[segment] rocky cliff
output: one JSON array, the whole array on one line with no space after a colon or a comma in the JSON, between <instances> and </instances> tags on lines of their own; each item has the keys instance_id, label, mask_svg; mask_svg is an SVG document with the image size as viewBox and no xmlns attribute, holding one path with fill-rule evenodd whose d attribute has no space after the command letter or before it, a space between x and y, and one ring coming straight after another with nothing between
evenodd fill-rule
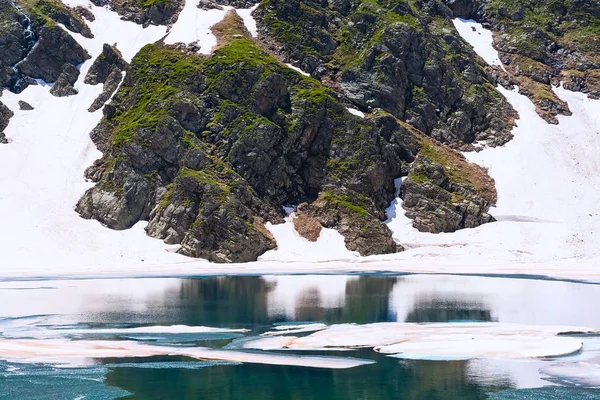
<instances>
[{"instance_id":1,"label":"rocky cliff","mask_svg":"<svg viewBox=\"0 0 600 400\"><path fill-rule=\"evenodd\" d=\"M497 199L494 183L485 170L469 163L460 152L508 143L517 114L495 87L516 85L536 103L539 113L552 123L557 115L570 113L550 88L562 80L566 87L598 96L596 33L598 11L593 2L578 0L575 9L541 1L523 5L506 0L405 0L337 0L325 1L263 0L253 14L259 30L259 38L252 38L234 11L212 29L219 42L211 55L199 55L197 45L147 44L128 65L117 48L108 42L83 78L76 67L90 57L68 31L92 37L86 21L95 18L89 9L68 7L57 0L0 1L0 78L3 86L17 93L40 79L54 84L50 93L56 96L76 96L75 81L104 86L102 92L89 106L89 112L103 112L103 118L90 135L103 154L85 174L96 184L81 199L75 209L85 218L94 218L112 229L125 230L140 221L148 221L147 234L179 246L182 254L222 262L249 262L278 245L264 223L281 223L285 215L281 205L296 206L296 231L314 241L323 227L335 229L345 237L347 248L366 256L403 250L385 223L385 210L396 196L401 196L406 213L418 230L435 233L456 231L495 221L488 211ZM94 4L107 6L127 20L142 24L173 24L185 1L129 2L97 0ZM495 42L507 71L488 66L458 34L451 22L453 17L476 18L494 31ZM202 0L197 7L222 10L225 6L251 8L252 1ZM0 133L13 113L0 104ZM283 63L290 63L309 73L308 77ZM393 184L403 177L400 190Z\"/></svg>"},{"instance_id":2,"label":"rocky cliff","mask_svg":"<svg viewBox=\"0 0 600 400\"><path fill-rule=\"evenodd\" d=\"M91 135L105 156L88 170L88 177L98 182L79 202L77 209L84 217L97 219L113 229L126 229L141 220L148 220L147 233L171 243L181 243L181 253L220 262L250 261L277 245L264 226L265 221L281 222L284 215L280 205L305 203L299 212L317 220L322 226L336 228L346 239L347 247L364 255L394 252L398 250L385 223L384 210L395 195L394 179L408 171L410 163L424 150L425 136L383 110L364 119L349 113L334 90L285 66L251 40L237 14L231 13L213 29L220 41L219 48L209 57L198 56L183 46L148 45L134 58L123 83L110 104L104 108L105 118ZM485 210L474 213L471 222L451 221L441 230L452 230L489 221ZM453 196L440 200L451 209L460 202L467 204L470 198ZM414 185L444 185L443 181L427 182L423 180ZM461 191L446 185L448 192Z\"/></svg>"},{"instance_id":3,"label":"rocky cliff","mask_svg":"<svg viewBox=\"0 0 600 400\"><path fill-rule=\"evenodd\" d=\"M600 46L600 5L597 1L589 0L550 1L538 0L523 2L507 0L446 0L455 17L472 18L482 22L494 31L494 47L499 50L500 56L509 73L509 80L520 87L521 92L529 97L537 106L539 114L551 123L557 123L555 116L559 114L570 115L568 105L559 99L551 90L551 84L556 85L562 81L567 89L587 93L593 98L600 96L600 57L598 53Z\"/></svg>"}]
</instances>

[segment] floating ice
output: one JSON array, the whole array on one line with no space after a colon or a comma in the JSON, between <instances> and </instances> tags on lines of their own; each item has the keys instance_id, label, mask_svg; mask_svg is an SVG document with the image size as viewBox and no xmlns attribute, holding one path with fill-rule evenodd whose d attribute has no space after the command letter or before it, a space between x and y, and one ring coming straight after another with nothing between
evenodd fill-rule
<instances>
[{"instance_id":1,"label":"floating ice","mask_svg":"<svg viewBox=\"0 0 600 400\"><path fill-rule=\"evenodd\" d=\"M541 368L540 372L548 377L558 381L587 387L600 387L600 359L596 359L596 362L579 362L561 363L546 367Z\"/></svg>"},{"instance_id":2,"label":"floating ice","mask_svg":"<svg viewBox=\"0 0 600 400\"><path fill-rule=\"evenodd\" d=\"M364 325L346 324L336 325L304 337L279 337L258 339L255 344L248 342L244 347L270 349L283 348L297 350L355 348L375 348L376 351L405 358L420 359L467 359L484 357L501 358L525 358L556 357L578 352L583 344L580 338L557 336L562 333L583 333L598 332L590 328L574 327L535 326L492 323L449 323L421 324L399 323L377 323Z\"/></svg>"},{"instance_id":3,"label":"floating ice","mask_svg":"<svg viewBox=\"0 0 600 400\"><path fill-rule=\"evenodd\" d=\"M202 348L157 346L128 341L46 340L10 340L0 339L0 358L12 362L44 362L61 364L80 365L90 359L105 358L146 357L164 355L172 355L185 356L201 360L297 366L317 368L344 369L373 363L372 361L353 358L304 356L243 352Z\"/></svg>"}]
</instances>

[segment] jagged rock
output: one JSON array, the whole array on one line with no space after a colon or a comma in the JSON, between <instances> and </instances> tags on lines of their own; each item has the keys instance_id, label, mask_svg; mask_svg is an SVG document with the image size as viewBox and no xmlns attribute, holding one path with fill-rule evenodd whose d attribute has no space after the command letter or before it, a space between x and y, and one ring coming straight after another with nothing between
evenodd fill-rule
<instances>
[{"instance_id":1,"label":"jagged rock","mask_svg":"<svg viewBox=\"0 0 600 400\"><path fill-rule=\"evenodd\" d=\"M494 76L488 73L484 63L460 37L449 20L450 10L437 2L416 2L413 8L405 2L339 2L332 5L317 1L284 0L269 0L261 3L256 12L260 36L271 49L315 76L331 82L350 102L363 111L375 108L381 108L440 141L462 149L474 142L485 140L490 145L502 145L511 139L513 109L503 96L496 90Z\"/></svg>"},{"instance_id":2,"label":"jagged rock","mask_svg":"<svg viewBox=\"0 0 600 400\"><path fill-rule=\"evenodd\" d=\"M78 6L74 8L74 11L79 15L91 22L95 21L95 16L89 9L82 6Z\"/></svg>"},{"instance_id":3,"label":"jagged rock","mask_svg":"<svg viewBox=\"0 0 600 400\"><path fill-rule=\"evenodd\" d=\"M58 97L63 97L72 95L76 95L78 92L73 86L77 80L79 76L80 72L74 65L67 63L63 65L62 71L59 77L55 83L50 90L51 94Z\"/></svg>"},{"instance_id":4,"label":"jagged rock","mask_svg":"<svg viewBox=\"0 0 600 400\"><path fill-rule=\"evenodd\" d=\"M88 109L89 112L94 112L100 109L110 98L116 90L121 82L122 78L122 73L120 69L115 66L110 74L105 80L102 93L96 98L92 104Z\"/></svg>"},{"instance_id":5,"label":"jagged rock","mask_svg":"<svg viewBox=\"0 0 600 400\"><path fill-rule=\"evenodd\" d=\"M433 142L429 139L421 136L419 153L412 165L409 175L402 184L401 193L403 200L403 208L407 211L406 216L414 220L413 226L420 231L433 233L450 232L465 228L472 228L495 220L487 212L490 206L496 203L496 194L493 181L484 169L474 164L469 164L462 155Z\"/></svg>"},{"instance_id":6,"label":"jagged rock","mask_svg":"<svg viewBox=\"0 0 600 400\"><path fill-rule=\"evenodd\" d=\"M63 69L63 64L70 64L75 67L90 58L89 53L77 43L74 38L56 24L51 26L45 26L41 29L39 39L36 45L23 61L19 62L16 66L21 72L34 78L38 78L50 83L57 81Z\"/></svg>"},{"instance_id":7,"label":"jagged rock","mask_svg":"<svg viewBox=\"0 0 600 400\"><path fill-rule=\"evenodd\" d=\"M92 133L92 139L103 152L103 157L86 171L86 177L98 183L85 193L75 208L83 217L96 219L114 229L126 229L141 220L148 220L147 234L173 244L180 243L180 253L219 262L240 262L253 260L277 244L264 227L264 222L283 223L281 204L302 204L298 214L324 226L337 229L344 237L348 248L365 255L400 251L385 223L385 210L395 195L394 179L408 173L417 153L423 151L422 134L384 111L375 111L367 119L352 115L329 88L288 68L260 49L247 35L240 18L229 12L224 21L213 28L221 44L211 58L188 52L186 46L166 46L159 43L146 46L133 59L121 86L110 104L104 107L104 118Z\"/></svg>"},{"instance_id":8,"label":"jagged rock","mask_svg":"<svg viewBox=\"0 0 600 400\"><path fill-rule=\"evenodd\" d=\"M125 71L129 64L123 59L121 54L117 48L108 44L104 44L102 52L94 61L85 78L84 83L94 85L105 82L111 73L113 73L116 67L119 71Z\"/></svg>"},{"instance_id":9,"label":"jagged rock","mask_svg":"<svg viewBox=\"0 0 600 400\"><path fill-rule=\"evenodd\" d=\"M0 0L0 87L12 87L18 79L18 74L12 67L24 57L31 46L30 37L26 37L27 33L25 27L26 23L25 18L18 10L10 0Z\"/></svg>"},{"instance_id":10,"label":"jagged rock","mask_svg":"<svg viewBox=\"0 0 600 400\"><path fill-rule=\"evenodd\" d=\"M66 6L59 2L55 7L46 7L47 16L54 21L63 25L70 31L81 34L82 36L90 39L94 37L90 29L84 20L80 17L79 12Z\"/></svg>"},{"instance_id":11,"label":"jagged rock","mask_svg":"<svg viewBox=\"0 0 600 400\"><path fill-rule=\"evenodd\" d=\"M184 0L151 1L151 2L136 0L129 2L124 2L116 0L92 0L92 3L97 6L102 7L109 5L113 11L117 12L124 20L131 21L144 26L152 24L157 25L169 25L175 22L184 4Z\"/></svg>"},{"instance_id":12,"label":"jagged rock","mask_svg":"<svg viewBox=\"0 0 600 400\"><path fill-rule=\"evenodd\" d=\"M349 250L358 252L363 256L378 254L394 253L401 250L392 238L392 232L382 221L383 217L382 211L377 209L370 201L359 194L351 192L337 192L333 189L321 193L315 202L302 204L298 207L297 214L303 218L313 218L318 220L324 227L336 229L345 239L346 246Z\"/></svg>"},{"instance_id":13,"label":"jagged rock","mask_svg":"<svg viewBox=\"0 0 600 400\"><path fill-rule=\"evenodd\" d=\"M34 110L34 107L32 106L28 103L22 100L19 100L18 102L20 110L29 111Z\"/></svg>"},{"instance_id":14,"label":"jagged rock","mask_svg":"<svg viewBox=\"0 0 600 400\"><path fill-rule=\"evenodd\" d=\"M4 129L8 126L9 120L14 114L10 109L1 102L0 103L0 143L4 144L8 143L4 133L3 134Z\"/></svg>"},{"instance_id":15,"label":"jagged rock","mask_svg":"<svg viewBox=\"0 0 600 400\"><path fill-rule=\"evenodd\" d=\"M597 0L578 0L576 4L568 5L564 2L555 3L542 0L536 0L520 3L480 0L445 0L456 17L478 19L494 32L494 47L499 51L500 57L509 73L514 76L522 92L534 102L537 113L549 123L558 123L557 114L570 115L568 105L557 97L552 90L551 85L556 85L567 77L577 76L575 85L567 78L567 85L574 90L581 90L593 97L597 95L599 87L597 78L600 74L600 61L597 50L600 45L600 38L594 30L598 23L600 12ZM543 16L546 23L540 24L536 16Z\"/></svg>"},{"instance_id":16,"label":"jagged rock","mask_svg":"<svg viewBox=\"0 0 600 400\"><path fill-rule=\"evenodd\" d=\"M199 0L197 7L201 9L207 10L216 9L221 11L223 7L216 2L217 1L207 0Z\"/></svg>"}]
</instances>

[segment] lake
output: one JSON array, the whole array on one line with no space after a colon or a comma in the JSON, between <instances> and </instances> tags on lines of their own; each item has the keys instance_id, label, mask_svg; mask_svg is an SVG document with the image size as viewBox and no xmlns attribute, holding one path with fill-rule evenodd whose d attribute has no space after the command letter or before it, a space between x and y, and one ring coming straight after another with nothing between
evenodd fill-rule
<instances>
[{"instance_id":1,"label":"lake","mask_svg":"<svg viewBox=\"0 0 600 400\"><path fill-rule=\"evenodd\" d=\"M379 276L339 275L285 275L277 276L219 276L181 279L177 278L22 281L0 282L0 399L423 399L600 399L600 338L594 334L569 334L584 343L581 351L562 357L523 359L496 357L452 358L388 356L370 348L346 349L249 350L256 339L310 335L333 324L363 324L401 322L425 324L442 323L460 327L487 323L504 327L519 324L543 327L558 325L600 328L600 315L597 311L600 285L580 282L472 276L426 275Z\"/></svg>"}]
</instances>

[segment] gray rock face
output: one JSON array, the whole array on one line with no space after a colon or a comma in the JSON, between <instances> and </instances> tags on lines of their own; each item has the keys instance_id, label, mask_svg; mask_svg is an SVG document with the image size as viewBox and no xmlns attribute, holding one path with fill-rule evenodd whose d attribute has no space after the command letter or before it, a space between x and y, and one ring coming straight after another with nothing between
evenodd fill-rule
<instances>
[{"instance_id":1,"label":"gray rock face","mask_svg":"<svg viewBox=\"0 0 600 400\"><path fill-rule=\"evenodd\" d=\"M121 70L116 67L112 71L105 80L103 88L103 92L96 98L92 104L88 109L89 112L94 112L100 109L110 98L116 90L121 82L122 78L122 74Z\"/></svg>"},{"instance_id":2,"label":"gray rock face","mask_svg":"<svg viewBox=\"0 0 600 400\"><path fill-rule=\"evenodd\" d=\"M63 65L62 71L59 77L53 86L50 90L51 94L58 97L63 97L72 95L76 95L78 92L73 86L77 80L79 76L80 72L76 67L69 63Z\"/></svg>"},{"instance_id":3,"label":"gray rock face","mask_svg":"<svg viewBox=\"0 0 600 400\"><path fill-rule=\"evenodd\" d=\"M465 169L471 168L473 173L482 177L486 180L484 184L489 185L489 189L477 188L478 182L468 175L462 176L451 175L456 169L448 169L430 156L420 154L412 164L410 173L403 183L401 193L403 200L403 207L406 211L406 216L414 220L413 226L420 231L433 233L450 232L465 228L473 228L486 223L496 221L493 217L487 213L489 207L495 203L495 191L493 187L493 181L479 167L472 165ZM461 158L457 158L459 163Z\"/></svg>"},{"instance_id":4,"label":"gray rock face","mask_svg":"<svg viewBox=\"0 0 600 400\"><path fill-rule=\"evenodd\" d=\"M1 102L0 103L0 143L4 144L8 142L3 131L8 126L9 120L14 114L10 109Z\"/></svg>"},{"instance_id":5,"label":"gray rock face","mask_svg":"<svg viewBox=\"0 0 600 400\"><path fill-rule=\"evenodd\" d=\"M265 251L277 245L264 226L265 221L282 222L281 204L302 204L299 210L309 221L338 230L344 236L347 247L364 255L401 251L384 222L385 210L395 195L394 179L408 173L420 185L419 165L427 163L414 159L427 156L440 165L450 182L435 182L435 186L450 193L450 204L459 204L466 197L465 208L477 203L484 171L467 171L465 180L453 180L468 164L459 154L440 145L427 144L432 140L387 112L379 110L364 118L352 115L331 89L286 67L244 36L245 29L240 18L229 13L222 25L215 28L227 39L212 57L199 56L184 46L156 44L144 47L133 60L120 88L103 110L104 118L90 135L104 155L85 174L97 184L80 199L76 209L84 218L93 218L114 229L126 229L141 220L148 220L147 233L172 244L181 243L180 253L219 262L241 262L254 260ZM463 221L456 222L448 215L449 225L473 226L469 212L465 211ZM442 207L438 195L424 191L421 196ZM480 203L481 220L491 202ZM419 196L418 190L405 192ZM446 229L436 225L432 229Z\"/></svg>"},{"instance_id":6,"label":"gray rock face","mask_svg":"<svg viewBox=\"0 0 600 400\"><path fill-rule=\"evenodd\" d=\"M104 83L115 68L121 71L125 71L129 64L123 59L121 54L116 47L104 43L102 53L94 61L87 74L84 81L87 84L95 85L100 83Z\"/></svg>"},{"instance_id":7,"label":"gray rock face","mask_svg":"<svg viewBox=\"0 0 600 400\"><path fill-rule=\"evenodd\" d=\"M29 111L33 110L35 108L32 106L28 103L24 101L20 100L18 102L20 110Z\"/></svg>"},{"instance_id":8,"label":"gray rock face","mask_svg":"<svg viewBox=\"0 0 600 400\"><path fill-rule=\"evenodd\" d=\"M9 0L0 0L0 86L5 87L12 87L18 78L17 74L12 67L24 57L30 45L28 40L33 38L27 38L25 28L26 22L24 17Z\"/></svg>"},{"instance_id":9,"label":"gray rock face","mask_svg":"<svg viewBox=\"0 0 600 400\"><path fill-rule=\"evenodd\" d=\"M134 22L144 26L152 25L168 25L175 22L184 4L184 0L172 0L151 2L137 1L126 2L111 0L92 0L92 4L102 7L109 5L112 10L116 12L125 20Z\"/></svg>"},{"instance_id":10,"label":"gray rock face","mask_svg":"<svg viewBox=\"0 0 600 400\"><path fill-rule=\"evenodd\" d=\"M200 0L198 4L198 8L207 10L212 9L221 9L225 6L229 6L234 7L238 9L246 9L252 7L257 3L253 0Z\"/></svg>"},{"instance_id":11,"label":"gray rock face","mask_svg":"<svg viewBox=\"0 0 600 400\"><path fill-rule=\"evenodd\" d=\"M64 64L70 64L75 67L91 57L70 35L57 25L52 26L45 26L41 29L39 39L34 47L23 61L19 62L15 67L24 74L34 78L38 78L50 83L56 82L63 71Z\"/></svg>"},{"instance_id":12,"label":"gray rock face","mask_svg":"<svg viewBox=\"0 0 600 400\"><path fill-rule=\"evenodd\" d=\"M469 149L473 142L484 140L490 145L501 145L510 140L512 127L511 116L514 111L503 96L496 91L494 77L459 36L449 20L450 10L439 2L419 1L412 7L405 2L378 2L366 4L352 1L329 3L293 0L269 0L261 3L255 14L261 35L272 50L316 77L330 81L340 88L341 94L362 111L381 108L438 140L460 149Z\"/></svg>"}]
</instances>

